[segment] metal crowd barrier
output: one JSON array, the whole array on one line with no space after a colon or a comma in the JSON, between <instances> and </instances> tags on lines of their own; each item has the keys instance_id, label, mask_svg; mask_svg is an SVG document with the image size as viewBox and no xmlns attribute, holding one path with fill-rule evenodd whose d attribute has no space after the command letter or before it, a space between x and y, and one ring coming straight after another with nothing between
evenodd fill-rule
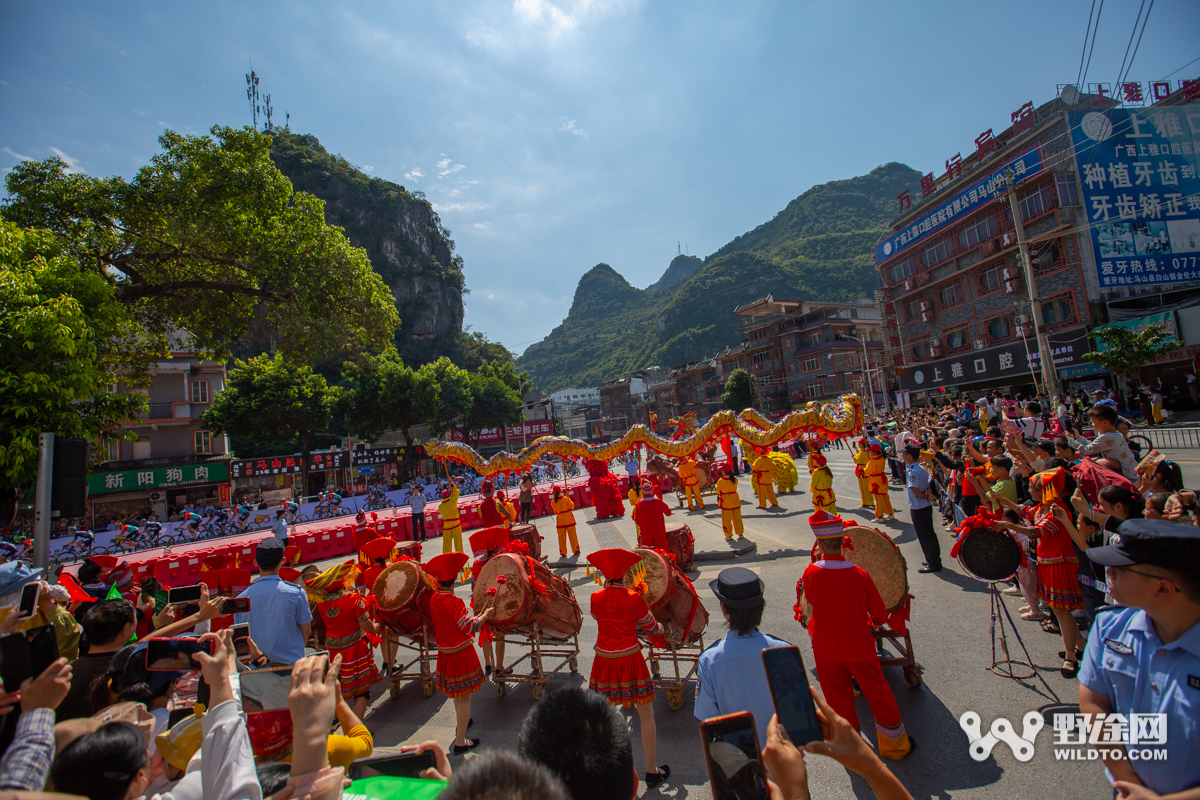
<instances>
[{"instance_id":1,"label":"metal crowd barrier","mask_svg":"<svg viewBox=\"0 0 1200 800\"><path fill-rule=\"evenodd\" d=\"M1200 448L1200 428L1137 428L1135 433L1143 435L1150 439L1155 449L1179 449Z\"/></svg>"}]
</instances>

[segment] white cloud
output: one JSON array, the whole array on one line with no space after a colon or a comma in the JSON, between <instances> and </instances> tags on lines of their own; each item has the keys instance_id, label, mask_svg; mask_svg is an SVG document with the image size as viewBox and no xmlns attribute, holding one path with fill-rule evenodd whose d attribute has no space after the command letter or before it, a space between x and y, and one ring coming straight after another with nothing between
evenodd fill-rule
<instances>
[{"instance_id":1,"label":"white cloud","mask_svg":"<svg viewBox=\"0 0 1200 800\"><path fill-rule=\"evenodd\" d=\"M127 55L126 52L127 51L121 50L120 49L119 54L124 56Z\"/></svg>"},{"instance_id":2,"label":"white cloud","mask_svg":"<svg viewBox=\"0 0 1200 800\"><path fill-rule=\"evenodd\" d=\"M471 20L469 24L472 26L467 30L466 38L470 44L488 49L494 48L501 44L503 40L501 34L496 30L483 24L477 20Z\"/></svg>"},{"instance_id":3,"label":"white cloud","mask_svg":"<svg viewBox=\"0 0 1200 800\"><path fill-rule=\"evenodd\" d=\"M549 31L552 37L557 37L578 27L578 19L573 15L567 13L547 0L514 0L513 7L514 16L527 23L537 24L544 23L549 26Z\"/></svg>"},{"instance_id":4,"label":"white cloud","mask_svg":"<svg viewBox=\"0 0 1200 800\"><path fill-rule=\"evenodd\" d=\"M132 108L131 111L139 116L146 117L150 116L150 112L144 109L136 108Z\"/></svg>"},{"instance_id":5,"label":"white cloud","mask_svg":"<svg viewBox=\"0 0 1200 800\"><path fill-rule=\"evenodd\" d=\"M362 169L367 172L370 173L374 171L374 169L373 165L362 165Z\"/></svg>"},{"instance_id":6,"label":"white cloud","mask_svg":"<svg viewBox=\"0 0 1200 800\"><path fill-rule=\"evenodd\" d=\"M446 212L472 211L485 209L487 205L481 202L472 202L450 203L445 204L434 202L432 205L434 211L440 214Z\"/></svg>"},{"instance_id":7,"label":"white cloud","mask_svg":"<svg viewBox=\"0 0 1200 800\"><path fill-rule=\"evenodd\" d=\"M83 171L79 166L77 160L67 154L58 148L51 147L50 150L67 164L67 173L82 173Z\"/></svg>"},{"instance_id":8,"label":"white cloud","mask_svg":"<svg viewBox=\"0 0 1200 800\"><path fill-rule=\"evenodd\" d=\"M160 120L157 124L161 127L165 127L163 128L169 127L167 122Z\"/></svg>"},{"instance_id":9,"label":"white cloud","mask_svg":"<svg viewBox=\"0 0 1200 800\"><path fill-rule=\"evenodd\" d=\"M590 139L590 134L585 130L579 127L575 119L565 119L558 130L562 132L568 132L586 139Z\"/></svg>"},{"instance_id":10,"label":"white cloud","mask_svg":"<svg viewBox=\"0 0 1200 800\"><path fill-rule=\"evenodd\" d=\"M0 148L0 153L4 153L20 161L26 161L35 160L30 157L20 154L7 147Z\"/></svg>"},{"instance_id":11,"label":"white cloud","mask_svg":"<svg viewBox=\"0 0 1200 800\"><path fill-rule=\"evenodd\" d=\"M466 166L462 164L456 164L449 158L444 157L436 162L439 177L444 177L462 171Z\"/></svg>"},{"instance_id":12,"label":"white cloud","mask_svg":"<svg viewBox=\"0 0 1200 800\"><path fill-rule=\"evenodd\" d=\"M416 181L424 175L420 168L414 168L408 172L404 173L403 177L407 180Z\"/></svg>"}]
</instances>

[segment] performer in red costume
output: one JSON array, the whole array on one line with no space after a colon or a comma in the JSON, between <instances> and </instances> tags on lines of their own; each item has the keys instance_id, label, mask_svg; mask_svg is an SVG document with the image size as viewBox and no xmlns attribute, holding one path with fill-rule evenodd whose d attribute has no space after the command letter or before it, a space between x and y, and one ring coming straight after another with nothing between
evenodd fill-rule
<instances>
[{"instance_id":1,"label":"performer in red costume","mask_svg":"<svg viewBox=\"0 0 1200 800\"><path fill-rule=\"evenodd\" d=\"M588 561L606 577L605 587L592 593L590 612L599 627L589 688L607 696L612 703L625 707L636 706L641 724L641 734L647 768L656 764L656 731L652 705L654 694L652 679L641 651L638 631L661 637L663 628L654 618L643 596L638 592L625 587L622 582L627 571L642 560L635 552L617 548L598 550L588 556ZM660 765L645 775L648 787L655 787L668 777L670 770L667 765Z\"/></svg>"},{"instance_id":2,"label":"performer in red costume","mask_svg":"<svg viewBox=\"0 0 1200 800\"><path fill-rule=\"evenodd\" d=\"M471 638L493 614L494 609L489 608L476 617L469 614L464 602L454 594L455 581L469 557L466 553L453 551L435 557L424 565L424 570L438 582L438 588L430 600L430 614L438 650L434 682L436 687L453 699L456 715L456 736L452 751L456 755L470 751L480 744L479 738L467 740L466 732L470 722L471 694L479 689L485 679Z\"/></svg>"},{"instance_id":3,"label":"performer in red costume","mask_svg":"<svg viewBox=\"0 0 1200 800\"><path fill-rule=\"evenodd\" d=\"M510 542L509 530L500 526L481 529L469 537L469 543L472 549L472 587L478 579L484 565ZM480 630L479 643L483 651L485 664L485 677L490 677L494 670L500 674L511 673L512 669L504 670L505 643L502 639L495 642L495 654L493 654L493 635L489 626L485 624Z\"/></svg>"},{"instance_id":4,"label":"performer in red costume","mask_svg":"<svg viewBox=\"0 0 1200 800\"><path fill-rule=\"evenodd\" d=\"M639 546L661 550L665 552L669 551L665 530L665 517L672 514L670 507L659 497L653 496L653 485L648 481L643 481L643 497L637 504L633 512L633 518L640 528Z\"/></svg>"},{"instance_id":5,"label":"performer in red costume","mask_svg":"<svg viewBox=\"0 0 1200 800\"><path fill-rule=\"evenodd\" d=\"M878 590L867 572L842 557L844 527L841 517L819 510L809 517L809 523L819 542L821 559L807 567L797 586L797 620L804 603L808 605L808 625L819 682L826 699L832 708L858 729L859 723L854 702L853 677L868 702L876 723L879 754L893 760L903 759L916 744L906 733L898 706L881 668L872 629L885 621L887 612Z\"/></svg>"},{"instance_id":6,"label":"performer in red costume","mask_svg":"<svg viewBox=\"0 0 1200 800\"><path fill-rule=\"evenodd\" d=\"M485 481L481 487L482 501L478 508L484 528L507 526L512 525L512 516L506 508L504 503L496 499L493 484L489 481Z\"/></svg>"}]
</instances>

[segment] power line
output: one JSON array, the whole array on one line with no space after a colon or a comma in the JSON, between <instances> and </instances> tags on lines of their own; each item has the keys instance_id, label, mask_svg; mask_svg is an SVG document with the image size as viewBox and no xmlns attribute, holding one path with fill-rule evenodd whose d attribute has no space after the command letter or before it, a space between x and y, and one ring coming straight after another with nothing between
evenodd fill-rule
<instances>
[{"instance_id":1,"label":"power line","mask_svg":"<svg viewBox=\"0 0 1200 800\"><path fill-rule=\"evenodd\" d=\"M1164 80L1185 69L1200 60L1200 56L1191 61L1181 67L1177 69L1165 76L1160 80Z\"/></svg>"},{"instance_id":2,"label":"power line","mask_svg":"<svg viewBox=\"0 0 1200 800\"><path fill-rule=\"evenodd\" d=\"M1079 84L1083 73L1084 61L1087 51L1088 42L1091 32L1091 28L1096 5L1096 0L1092 0L1091 8L1089 12L1089 17L1081 54L1080 64L1077 73L1077 79L1076 84Z\"/></svg>"},{"instance_id":3,"label":"power line","mask_svg":"<svg viewBox=\"0 0 1200 800\"><path fill-rule=\"evenodd\" d=\"M1126 65L1133 42L1138 29L1138 23L1140 22L1144 8L1147 0L1142 0L1132 28L1130 38L1120 66L1118 72L1118 79L1115 86L1119 86L1121 82L1121 76L1125 73Z\"/></svg>"},{"instance_id":4,"label":"power line","mask_svg":"<svg viewBox=\"0 0 1200 800\"><path fill-rule=\"evenodd\" d=\"M1100 5L1096 17L1095 25L1093 29L1091 45L1088 52L1087 62L1084 68L1082 76L1079 84L1084 85L1086 81L1087 73L1090 68L1090 63L1096 40L1100 18L1103 10L1104 0L1100 0Z\"/></svg>"},{"instance_id":5,"label":"power line","mask_svg":"<svg viewBox=\"0 0 1200 800\"><path fill-rule=\"evenodd\" d=\"M1137 43L1135 44L1132 56L1131 56L1122 81L1127 80L1129 72L1132 68L1135 59L1148 22L1149 17L1154 5L1154 0L1151 0L1149 8L1147 9L1145 19L1143 20L1141 32L1138 35Z\"/></svg>"}]
</instances>

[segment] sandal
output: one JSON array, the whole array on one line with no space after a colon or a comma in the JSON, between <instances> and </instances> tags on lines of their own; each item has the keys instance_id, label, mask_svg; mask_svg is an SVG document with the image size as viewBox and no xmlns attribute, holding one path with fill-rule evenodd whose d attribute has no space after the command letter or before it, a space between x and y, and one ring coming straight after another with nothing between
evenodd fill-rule
<instances>
[{"instance_id":1,"label":"sandal","mask_svg":"<svg viewBox=\"0 0 1200 800\"><path fill-rule=\"evenodd\" d=\"M1082 657L1085 651L1076 649L1075 652L1075 661L1079 661ZM1065 651L1059 651L1057 655L1060 658L1066 660L1066 655Z\"/></svg>"},{"instance_id":2,"label":"sandal","mask_svg":"<svg viewBox=\"0 0 1200 800\"><path fill-rule=\"evenodd\" d=\"M1028 621L1043 621L1050 618L1040 612L1032 611L1028 611L1020 615L1021 619Z\"/></svg>"},{"instance_id":3,"label":"sandal","mask_svg":"<svg viewBox=\"0 0 1200 800\"><path fill-rule=\"evenodd\" d=\"M1061 631L1058 625L1057 620L1053 617L1047 617L1041 624L1042 629L1046 632L1061 635Z\"/></svg>"},{"instance_id":4,"label":"sandal","mask_svg":"<svg viewBox=\"0 0 1200 800\"><path fill-rule=\"evenodd\" d=\"M1060 668L1060 673L1062 677L1069 679L1075 678L1078 673L1079 669L1077 660L1069 659L1065 659L1062 668Z\"/></svg>"}]
</instances>

